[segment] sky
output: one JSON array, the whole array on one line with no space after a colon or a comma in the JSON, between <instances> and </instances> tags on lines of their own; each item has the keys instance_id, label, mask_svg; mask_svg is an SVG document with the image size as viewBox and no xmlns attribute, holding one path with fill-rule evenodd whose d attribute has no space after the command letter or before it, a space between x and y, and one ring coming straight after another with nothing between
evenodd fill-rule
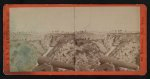
<instances>
[{"instance_id":1,"label":"sky","mask_svg":"<svg viewBox=\"0 0 150 79\"><path fill-rule=\"evenodd\" d=\"M52 31L58 30L59 31L72 32L76 31L83 30L98 32L109 32L113 30L125 30L128 32L139 32L140 30L140 8L138 7L40 7L32 8L34 7L30 8L11 8L10 11L10 31L13 32L31 32L46 33Z\"/></svg>"}]
</instances>

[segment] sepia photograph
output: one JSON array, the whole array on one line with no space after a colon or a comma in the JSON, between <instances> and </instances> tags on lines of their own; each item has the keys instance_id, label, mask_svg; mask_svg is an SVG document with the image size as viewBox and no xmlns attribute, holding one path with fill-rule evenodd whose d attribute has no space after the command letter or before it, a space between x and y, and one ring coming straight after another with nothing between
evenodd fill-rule
<instances>
[{"instance_id":1,"label":"sepia photograph","mask_svg":"<svg viewBox=\"0 0 150 79\"><path fill-rule=\"evenodd\" d=\"M140 43L141 37L141 22L140 18L141 14L141 6L83 6L85 7L79 6L71 6L67 7L59 6L49 7L15 7L9 8L9 40L8 39L9 45L9 61L9 68L10 72L65 72L109 72L127 72L125 71L134 72L138 72L145 66L141 66L141 61L140 57L141 49L141 41Z\"/></svg>"}]
</instances>

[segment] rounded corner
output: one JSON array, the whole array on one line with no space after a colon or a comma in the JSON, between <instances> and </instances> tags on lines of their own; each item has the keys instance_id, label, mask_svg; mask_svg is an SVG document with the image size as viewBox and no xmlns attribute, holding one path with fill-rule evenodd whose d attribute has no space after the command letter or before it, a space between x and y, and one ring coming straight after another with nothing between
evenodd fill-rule
<instances>
[{"instance_id":1,"label":"rounded corner","mask_svg":"<svg viewBox=\"0 0 150 79\"><path fill-rule=\"evenodd\" d=\"M145 4L140 4L141 7L145 9L147 9L147 5Z\"/></svg>"},{"instance_id":2,"label":"rounded corner","mask_svg":"<svg viewBox=\"0 0 150 79\"><path fill-rule=\"evenodd\" d=\"M147 74L147 70L143 71L141 71L139 75L141 75L142 76Z\"/></svg>"},{"instance_id":3,"label":"rounded corner","mask_svg":"<svg viewBox=\"0 0 150 79\"><path fill-rule=\"evenodd\" d=\"M2 73L4 75L9 75L8 72L7 73L4 69Z\"/></svg>"},{"instance_id":4,"label":"rounded corner","mask_svg":"<svg viewBox=\"0 0 150 79\"><path fill-rule=\"evenodd\" d=\"M8 7L9 4L4 4L3 7L4 8Z\"/></svg>"}]
</instances>

